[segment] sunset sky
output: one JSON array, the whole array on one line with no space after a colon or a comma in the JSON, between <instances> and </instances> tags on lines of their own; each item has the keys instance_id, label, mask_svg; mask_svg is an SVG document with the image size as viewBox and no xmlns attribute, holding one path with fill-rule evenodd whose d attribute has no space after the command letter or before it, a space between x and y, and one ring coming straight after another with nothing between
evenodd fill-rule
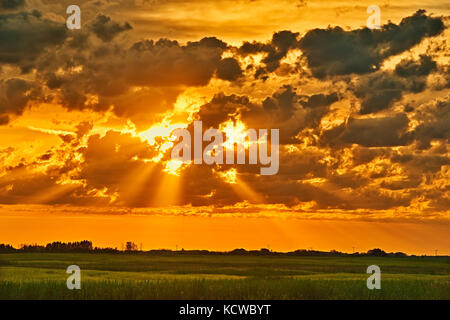
<instances>
[{"instance_id":1,"label":"sunset sky","mask_svg":"<svg viewBox=\"0 0 450 320\"><path fill-rule=\"evenodd\" d=\"M320 250L361 251L379 247L387 251L401 251L413 254L450 254L450 28L450 2L439 0L419 1L205 0L0 0L0 243L21 244L90 239L98 246L119 247L128 240L143 244L144 248L231 250L235 248L258 249L264 247L282 251L309 248ZM260 165L196 165L171 160L172 131L177 128L192 130L194 120L203 121L203 129L218 128L230 136L241 136L246 129L280 129L279 174L260 176ZM66 8L75 3L81 8L81 30L66 29ZM367 6L380 6L382 29L366 29Z\"/></svg>"}]
</instances>

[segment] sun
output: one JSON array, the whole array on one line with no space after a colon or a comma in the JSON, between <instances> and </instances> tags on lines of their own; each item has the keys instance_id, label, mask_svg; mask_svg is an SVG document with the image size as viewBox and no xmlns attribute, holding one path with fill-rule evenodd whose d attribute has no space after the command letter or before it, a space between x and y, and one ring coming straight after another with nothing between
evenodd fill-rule
<instances>
[{"instance_id":1,"label":"sun","mask_svg":"<svg viewBox=\"0 0 450 320\"><path fill-rule=\"evenodd\" d=\"M163 122L156 124L148 129L137 134L143 139L147 141L152 146L157 143L156 138L160 137L165 140L169 141L171 137L171 133L178 128L184 128L188 125L184 123L168 123L163 121ZM171 147L171 146L165 146L164 151L165 151Z\"/></svg>"},{"instance_id":2,"label":"sun","mask_svg":"<svg viewBox=\"0 0 450 320\"><path fill-rule=\"evenodd\" d=\"M155 147L158 153L155 157L150 160L153 162L159 162L163 160L164 154L173 147L174 143L174 138L172 132L176 129L180 128L184 128L188 125L185 123L171 123L167 120L163 120L163 121L138 134L141 139L145 141L151 146ZM165 168L163 171L169 174L178 176L181 170L183 162L176 160L170 160L165 162Z\"/></svg>"},{"instance_id":3,"label":"sun","mask_svg":"<svg viewBox=\"0 0 450 320\"><path fill-rule=\"evenodd\" d=\"M235 121L230 120L221 124L218 129L226 134L226 140L223 144L225 148L233 148L235 144L244 143L245 147L248 147L249 142L246 139L247 135L246 134L247 129L244 123L239 119Z\"/></svg>"}]
</instances>

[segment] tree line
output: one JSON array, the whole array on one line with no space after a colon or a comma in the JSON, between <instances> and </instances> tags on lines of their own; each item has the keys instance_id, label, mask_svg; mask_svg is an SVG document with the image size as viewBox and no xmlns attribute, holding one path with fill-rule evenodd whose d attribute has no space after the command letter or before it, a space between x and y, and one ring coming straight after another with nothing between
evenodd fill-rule
<instances>
[{"instance_id":1,"label":"tree line","mask_svg":"<svg viewBox=\"0 0 450 320\"><path fill-rule=\"evenodd\" d=\"M28 252L67 253L121 253L125 252L132 253L162 254L171 255L177 254L194 255L246 255L269 256L365 256L388 257L404 257L409 256L402 252L386 252L378 248L370 250L366 252L345 253L334 250L330 251L322 251L301 249L289 252L276 252L265 248L258 250L235 249L231 251L222 252L203 250L172 250L164 249L144 251L138 250L138 246L134 242L128 241L125 246L120 251L117 247L113 248L108 247L104 248L94 247L91 241L84 240L77 242L60 242L60 241L49 243L45 245L31 244L21 245L18 249L8 244L0 244L0 253Z\"/></svg>"}]
</instances>

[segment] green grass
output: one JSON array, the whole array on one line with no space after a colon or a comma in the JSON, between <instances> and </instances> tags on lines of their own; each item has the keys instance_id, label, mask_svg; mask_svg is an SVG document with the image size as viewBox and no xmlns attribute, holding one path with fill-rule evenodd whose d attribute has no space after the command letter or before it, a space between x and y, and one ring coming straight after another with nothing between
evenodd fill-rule
<instances>
[{"instance_id":1,"label":"green grass","mask_svg":"<svg viewBox=\"0 0 450 320\"><path fill-rule=\"evenodd\" d=\"M450 299L450 258L383 258L361 257L298 257L212 256L158 256L139 254L33 254L18 253L0 255L0 299L214 299ZM66 288L66 267L72 264L80 266L82 273L82 289L71 291ZM381 290L367 290L366 280L369 275L365 273L367 266L373 264L380 266L382 273Z\"/></svg>"}]
</instances>

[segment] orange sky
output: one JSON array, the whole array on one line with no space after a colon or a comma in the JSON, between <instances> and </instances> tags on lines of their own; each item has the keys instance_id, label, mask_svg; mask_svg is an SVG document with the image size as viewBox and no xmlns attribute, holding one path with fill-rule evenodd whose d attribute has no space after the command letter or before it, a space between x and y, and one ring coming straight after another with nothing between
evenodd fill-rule
<instances>
[{"instance_id":1,"label":"orange sky","mask_svg":"<svg viewBox=\"0 0 450 320\"><path fill-rule=\"evenodd\" d=\"M38 2L26 1L24 6L0 9L0 38L9 40L0 44L0 242L15 244L89 239L99 246L117 246L129 240L145 244L143 248L230 249L240 247L255 249L267 246L283 251L306 248L352 252L352 246L363 252L374 247L416 254L449 253L450 189L449 121L450 109L450 62L448 45L450 5L440 1L379 1L382 25L393 23L378 30L366 30L367 8L373 1L170 0L166 1L78 1L82 14L81 30L65 29L66 9L71 0ZM259 165L194 165L170 160L173 128L192 129L194 120L202 120L205 128L222 128L230 136L241 137L247 128L280 130L280 167L277 176L260 176Z\"/></svg>"},{"instance_id":2,"label":"orange sky","mask_svg":"<svg viewBox=\"0 0 450 320\"><path fill-rule=\"evenodd\" d=\"M18 247L25 242L30 243L46 244L55 240L70 241L89 239L98 247L116 247L120 249L123 243L130 241L143 245L143 249L187 249L204 249L225 251L243 247L251 249L269 248L278 251L289 251L301 248L319 250L336 250L344 252L352 252L354 246L356 251L364 252L375 247L391 252L401 251L409 254L424 255L434 255L436 250L441 254L449 255L450 240L447 235L450 230L450 224L432 223L367 222L355 221L304 220L297 219L226 217L207 217L203 216L189 217L153 215L149 216L123 215L118 216L70 214L35 214L31 212L17 213L11 214L4 214L0 217L2 221L0 228L0 243L10 243Z\"/></svg>"}]
</instances>

